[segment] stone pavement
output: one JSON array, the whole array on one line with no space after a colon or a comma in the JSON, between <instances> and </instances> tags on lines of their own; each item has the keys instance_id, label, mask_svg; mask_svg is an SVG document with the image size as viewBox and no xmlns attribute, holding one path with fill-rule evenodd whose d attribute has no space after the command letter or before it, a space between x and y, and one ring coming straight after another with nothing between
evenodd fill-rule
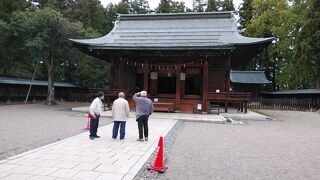
<instances>
[{"instance_id":1,"label":"stone pavement","mask_svg":"<svg viewBox=\"0 0 320 180\"><path fill-rule=\"evenodd\" d=\"M177 121L169 118L164 119L154 116L150 117L149 125L150 133L148 142L140 142L136 141L138 134L137 125L132 114L126 125L126 138L124 141L114 140L111 137L113 123L99 128L98 133L101 137L100 139L90 140L87 132L55 143L51 144L17 155L8 158L0 161L0 179L10 179L14 180L33 179L84 179L89 180L93 179L104 180L113 179L111 180L122 179L133 179L138 172L156 148L158 141L160 135L164 136L174 125Z\"/></svg>"}]
</instances>

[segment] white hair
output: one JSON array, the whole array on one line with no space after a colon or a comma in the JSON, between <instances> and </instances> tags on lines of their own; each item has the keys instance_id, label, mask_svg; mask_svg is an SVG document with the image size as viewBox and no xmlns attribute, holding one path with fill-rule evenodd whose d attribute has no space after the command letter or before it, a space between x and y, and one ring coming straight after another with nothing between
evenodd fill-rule
<instances>
[{"instance_id":1,"label":"white hair","mask_svg":"<svg viewBox=\"0 0 320 180\"><path fill-rule=\"evenodd\" d=\"M124 98L125 96L126 95L122 92L119 92L118 95L119 98Z\"/></svg>"},{"instance_id":2,"label":"white hair","mask_svg":"<svg viewBox=\"0 0 320 180\"><path fill-rule=\"evenodd\" d=\"M141 91L140 93L142 97L147 97L147 91Z\"/></svg>"}]
</instances>

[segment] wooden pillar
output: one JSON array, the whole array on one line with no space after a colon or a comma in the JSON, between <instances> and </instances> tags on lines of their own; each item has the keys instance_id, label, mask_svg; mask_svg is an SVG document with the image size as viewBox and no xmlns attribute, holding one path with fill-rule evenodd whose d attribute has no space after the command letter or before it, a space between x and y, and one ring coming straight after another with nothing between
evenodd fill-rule
<instances>
[{"instance_id":1,"label":"wooden pillar","mask_svg":"<svg viewBox=\"0 0 320 180\"><path fill-rule=\"evenodd\" d=\"M207 101L208 91L208 61L205 61L203 70L203 85L202 100L202 112L206 112L207 110L207 105L208 99Z\"/></svg>"},{"instance_id":2,"label":"wooden pillar","mask_svg":"<svg viewBox=\"0 0 320 180\"><path fill-rule=\"evenodd\" d=\"M151 73L156 71L151 71L150 76L150 83L149 87L150 85L149 90L151 95L154 96L157 94L157 78L152 78Z\"/></svg>"},{"instance_id":3,"label":"wooden pillar","mask_svg":"<svg viewBox=\"0 0 320 180\"><path fill-rule=\"evenodd\" d=\"M231 56L229 55L226 60L226 71L225 86L225 92L228 94L230 91L230 79L231 63ZM228 106L229 102L225 102L225 111L227 114L228 110Z\"/></svg>"},{"instance_id":4,"label":"wooden pillar","mask_svg":"<svg viewBox=\"0 0 320 180\"><path fill-rule=\"evenodd\" d=\"M112 81L111 89L115 89L116 83L116 73L115 66L116 68L115 63L112 59L111 71L111 75Z\"/></svg>"},{"instance_id":5,"label":"wooden pillar","mask_svg":"<svg viewBox=\"0 0 320 180\"><path fill-rule=\"evenodd\" d=\"M146 60L145 63L143 65L144 79L144 90L147 91L148 91L148 82L149 78L148 71L148 63Z\"/></svg>"},{"instance_id":6,"label":"wooden pillar","mask_svg":"<svg viewBox=\"0 0 320 180\"><path fill-rule=\"evenodd\" d=\"M180 105L181 89L181 79L180 81L181 68L180 63L177 63L176 68L176 100L175 105L177 110L180 110Z\"/></svg>"},{"instance_id":7,"label":"wooden pillar","mask_svg":"<svg viewBox=\"0 0 320 180\"><path fill-rule=\"evenodd\" d=\"M124 64L122 63L122 59L119 64L118 62L118 81L117 79L118 85L118 89L120 89L122 91L124 88L124 86L123 86L125 82L124 77L124 72L123 70L124 66L123 68Z\"/></svg>"},{"instance_id":8,"label":"wooden pillar","mask_svg":"<svg viewBox=\"0 0 320 180\"><path fill-rule=\"evenodd\" d=\"M230 83L230 79L231 63L231 56L228 56L226 60L226 72L225 87L225 92L230 92L230 86L231 88Z\"/></svg>"}]
</instances>

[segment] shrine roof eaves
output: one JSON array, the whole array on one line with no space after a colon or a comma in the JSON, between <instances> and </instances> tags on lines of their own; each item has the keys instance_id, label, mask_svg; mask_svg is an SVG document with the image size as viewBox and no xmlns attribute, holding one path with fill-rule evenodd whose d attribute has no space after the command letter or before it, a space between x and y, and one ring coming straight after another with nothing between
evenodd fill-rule
<instances>
[{"instance_id":1,"label":"shrine roof eaves","mask_svg":"<svg viewBox=\"0 0 320 180\"><path fill-rule=\"evenodd\" d=\"M237 22L232 12L207 12L203 13L179 13L157 14L119 14L114 27L111 32L104 36L99 38L89 39L70 39L75 45L90 49L144 50L167 50L210 49L231 49L237 46L256 45L258 46L270 43L274 38L255 38L245 37L239 34L237 27Z\"/></svg>"}]
</instances>

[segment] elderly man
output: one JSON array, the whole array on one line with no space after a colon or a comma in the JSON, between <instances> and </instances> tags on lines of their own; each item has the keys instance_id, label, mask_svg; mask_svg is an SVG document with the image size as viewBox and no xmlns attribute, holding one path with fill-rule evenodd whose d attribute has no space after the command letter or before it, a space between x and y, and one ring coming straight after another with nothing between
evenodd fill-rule
<instances>
[{"instance_id":1,"label":"elderly man","mask_svg":"<svg viewBox=\"0 0 320 180\"><path fill-rule=\"evenodd\" d=\"M129 106L128 101L123 98L125 98L125 94L122 92L121 91L118 95L118 99L117 99L113 102L112 109L112 114L114 122L112 138L115 139L117 138L119 126L120 124L120 140L123 140L125 137L125 131L126 121L129 116Z\"/></svg>"},{"instance_id":2,"label":"elderly man","mask_svg":"<svg viewBox=\"0 0 320 180\"><path fill-rule=\"evenodd\" d=\"M97 135L97 132L99 124L99 120L102 107L102 102L100 101L104 99L104 93L100 91L100 92L97 93L97 96L93 101L90 106L89 111L91 116L90 125L90 133L89 137L92 141L95 138L99 138L101 137Z\"/></svg>"},{"instance_id":3,"label":"elderly man","mask_svg":"<svg viewBox=\"0 0 320 180\"><path fill-rule=\"evenodd\" d=\"M148 121L149 115L151 115L152 114L154 109L152 101L148 98L147 97L147 92L145 91L141 91L141 92L134 94L133 98L136 103L136 121L138 122L139 138L137 141L139 141L143 142L143 135L144 133L145 141L148 141Z\"/></svg>"}]
</instances>

